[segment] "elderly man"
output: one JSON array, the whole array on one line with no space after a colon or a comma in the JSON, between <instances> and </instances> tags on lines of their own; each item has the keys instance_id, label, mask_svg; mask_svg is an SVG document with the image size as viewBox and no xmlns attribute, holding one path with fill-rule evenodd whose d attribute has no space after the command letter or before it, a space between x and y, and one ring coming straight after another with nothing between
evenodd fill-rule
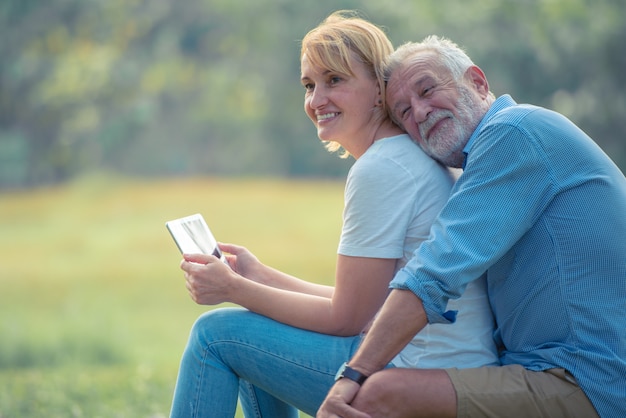
<instances>
[{"instance_id":1,"label":"elderly man","mask_svg":"<svg viewBox=\"0 0 626 418\"><path fill-rule=\"evenodd\" d=\"M387 69L387 101L392 116L430 156L444 164L464 170L433 227L429 239L416 250L411 261L393 278L391 293L357 353L342 370L318 413L318 418L337 417L611 417L626 416L626 180L623 174L590 138L562 115L536 106L517 104L508 94L495 99L484 74L456 44L443 38L429 37L422 42L403 45L390 57ZM395 354L427 323L454 323L456 312L447 310L447 302L462 295L466 285L486 272L490 302L497 324L494 338L499 347L502 366L464 369L414 370L386 367Z\"/></svg>"}]
</instances>

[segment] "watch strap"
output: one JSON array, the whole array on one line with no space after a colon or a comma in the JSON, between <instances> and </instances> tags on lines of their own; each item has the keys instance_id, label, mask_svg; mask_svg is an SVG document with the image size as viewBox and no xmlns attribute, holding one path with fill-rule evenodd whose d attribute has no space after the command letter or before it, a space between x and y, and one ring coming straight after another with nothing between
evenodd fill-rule
<instances>
[{"instance_id":1,"label":"watch strap","mask_svg":"<svg viewBox=\"0 0 626 418\"><path fill-rule=\"evenodd\" d=\"M345 362L338 374L336 381L342 378L346 378L355 382L360 385L364 383L368 377L362 373L352 368Z\"/></svg>"}]
</instances>

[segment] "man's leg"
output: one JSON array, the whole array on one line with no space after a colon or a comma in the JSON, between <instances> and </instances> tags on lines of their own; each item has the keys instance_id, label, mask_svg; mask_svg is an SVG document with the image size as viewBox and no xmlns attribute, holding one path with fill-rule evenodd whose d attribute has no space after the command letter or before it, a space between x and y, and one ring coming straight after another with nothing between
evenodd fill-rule
<instances>
[{"instance_id":1,"label":"man's leg","mask_svg":"<svg viewBox=\"0 0 626 418\"><path fill-rule=\"evenodd\" d=\"M562 369L552 369L544 371L530 371L519 365L509 365L498 367L487 367L472 369L446 369L457 393L458 417L506 417L540 418L544 417L557 418L593 418L598 416L593 406L571 374Z\"/></svg>"},{"instance_id":2,"label":"man's leg","mask_svg":"<svg viewBox=\"0 0 626 418\"><path fill-rule=\"evenodd\" d=\"M374 374L363 385L352 405L357 409L370 414L373 418L384 417L392 418L413 417L452 417L465 418L470 417L553 418L592 418L598 416L591 403L570 374L560 368L543 371L530 371L517 364L499 367L485 367L473 369L423 370L409 369L387 369Z\"/></svg>"},{"instance_id":3,"label":"man's leg","mask_svg":"<svg viewBox=\"0 0 626 418\"><path fill-rule=\"evenodd\" d=\"M370 377L363 385L352 404L356 409L368 413L374 418L433 417L452 418L456 416L456 393L451 381L445 370L389 368L376 373Z\"/></svg>"}]
</instances>

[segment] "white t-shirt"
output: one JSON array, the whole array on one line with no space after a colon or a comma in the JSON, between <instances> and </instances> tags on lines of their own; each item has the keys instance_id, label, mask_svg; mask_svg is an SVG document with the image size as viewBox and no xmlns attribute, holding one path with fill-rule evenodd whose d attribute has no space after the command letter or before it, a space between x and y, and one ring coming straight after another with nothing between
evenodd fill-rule
<instances>
[{"instance_id":1,"label":"white t-shirt","mask_svg":"<svg viewBox=\"0 0 626 418\"><path fill-rule=\"evenodd\" d=\"M347 256L398 259L396 271L405 265L419 245L428 238L431 225L448 198L455 179L451 171L432 160L406 134L376 141L351 167L346 184L343 226L338 253ZM499 364L493 336L493 319L486 292L484 279L470 283L460 299L449 302L449 309L459 310L455 324L428 324L392 361L396 367L433 368L459 367L464 368Z\"/></svg>"}]
</instances>

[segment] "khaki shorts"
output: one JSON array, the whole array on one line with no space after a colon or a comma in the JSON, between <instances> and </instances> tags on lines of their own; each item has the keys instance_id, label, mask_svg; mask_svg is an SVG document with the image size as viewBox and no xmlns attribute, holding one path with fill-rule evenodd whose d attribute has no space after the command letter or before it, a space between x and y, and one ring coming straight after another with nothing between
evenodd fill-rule
<instances>
[{"instance_id":1,"label":"khaki shorts","mask_svg":"<svg viewBox=\"0 0 626 418\"><path fill-rule=\"evenodd\" d=\"M522 417L526 418L533 417L569 417L593 418L598 416L596 411L571 374L562 369L552 369L541 372L530 371L518 365L469 369L446 369L456 391L457 397L457 418L476 417L504 417L511 418Z\"/></svg>"}]
</instances>

